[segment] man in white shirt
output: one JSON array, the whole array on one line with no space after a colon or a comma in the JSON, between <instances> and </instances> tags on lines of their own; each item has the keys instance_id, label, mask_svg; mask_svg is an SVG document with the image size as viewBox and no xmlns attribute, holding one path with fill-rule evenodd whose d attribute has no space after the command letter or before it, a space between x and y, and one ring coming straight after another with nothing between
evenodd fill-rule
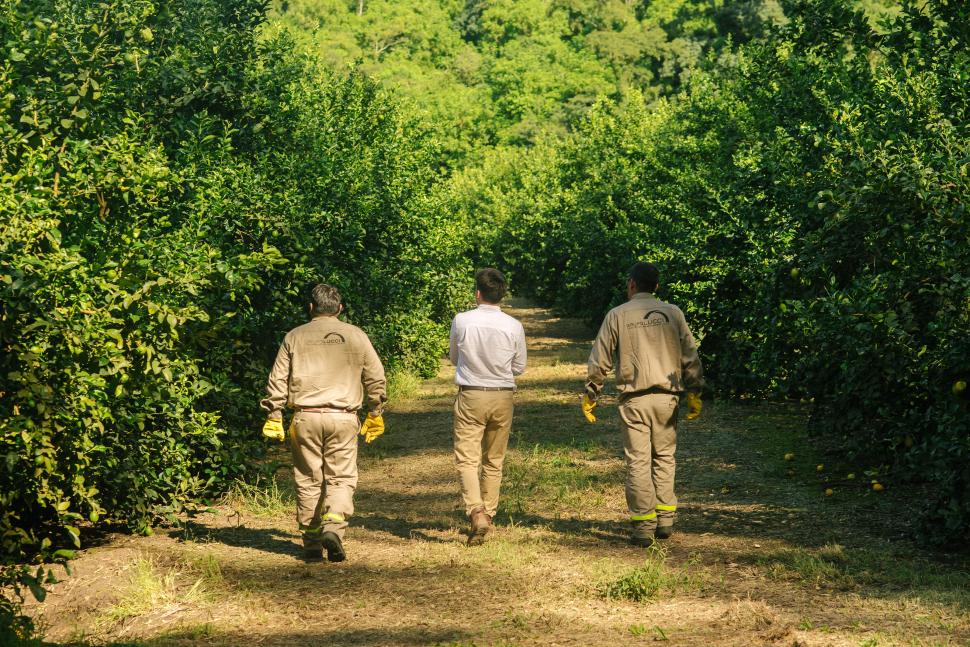
<instances>
[{"instance_id":1,"label":"man in white shirt","mask_svg":"<svg viewBox=\"0 0 970 647\"><path fill-rule=\"evenodd\" d=\"M456 383L459 389L454 408L454 438L455 454L466 512L471 522L469 545L482 544L492 527L492 520L497 510L504 458L508 443L513 415L514 376L523 374L526 364L526 344L523 326L519 321L502 312L498 304L507 292L507 284L501 272L492 268L485 268L475 273L477 309L460 313L453 319L450 338L450 358L456 369Z\"/></svg>"}]
</instances>

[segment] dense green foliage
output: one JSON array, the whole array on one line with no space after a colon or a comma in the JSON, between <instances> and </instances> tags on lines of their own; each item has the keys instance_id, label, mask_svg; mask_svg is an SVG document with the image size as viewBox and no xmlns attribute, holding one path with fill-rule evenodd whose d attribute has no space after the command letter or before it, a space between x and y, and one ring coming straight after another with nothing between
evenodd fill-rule
<instances>
[{"instance_id":1,"label":"dense green foliage","mask_svg":"<svg viewBox=\"0 0 970 647\"><path fill-rule=\"evenodd\" d=\"M491 145L524 145L562 135L602 95L618 97L624 89L637 89L651 98L677 90L708 55L716 56L734 44L762 35L769 26L785 20L778 0L746 0L742 2L695 0L634 1L628 0L341 0L279 0L274 3L279 25L290 29L302 45L336 68L359 61L363 70L396 88L437 124L445 152L444 162L456 166L480 159Z\"/></svg>"},{"instance_id":2,"label":"dense green foliage","mask_svg":"<svg viewBox=\"0 0 970 647\"><path fill-rule=\"evenodd\" d=\"M324 279L342 288L350 320L365 327L389 365L426 376L436 371L450 319L467 287L470 259L506 268L516 291L594 321L621 298L623 272L635 258L652 258L664 268L663 296L683 306L698 334L713 389L735 397L799 397L815 401L814 430L869 463L890 465L896 478L928 481L939 495L924 511L936 540L960 537L970 522L970 394L953 386L968 379L970 312L970 124L970 11L962 1L938 0L900 10L881 0L858 0L869 20L836 0L794 3L765 0L279 0L265 29L266 0L13 0L0 7L0 534L3 543L0 588L19 582L42 598L48 563L68 560L89 525L116 521L142 532L253 468L260 454L254 407L279 337L304 317L307 286ZM15 621L10 602L0 600L0 626Z\"/></svg>"},{"instance_id":3,"label":"dense green foliage","mask_svg":"<svg viewBox=\"0 0 970 647\"><path fill-rule=\"evenodd\" d=\"M6 3L0 11L0 340L0 536L3 542L0 587L20 581L42 598L47 562L68 559L86 524L111 521L148 533L153 522L254 468L260 449L257 402L273 355L284 332L306 318L307 287L323 279L343 288L349 319L364 326L389 365L425 374L436 371L464 267L458 237L433 192L438 156L425 130L403 114L378 86L358 74L332 76L293 55L285 39L259 43L257 29L266 12L263 0L195 0L188 2L32 0Z\"/></svg>"},{"instance_id":4,"label":"dense green foliage","mask_svg":"<svg viewBox=\"0 0 970 647\"><path fill-rule=\"evenodd\" d=\"M793 12L791 25L772 40L746 47L732 67L696 77L686 93L650 108L634 93L623 104L605 102L595 109L578 133L555 151L533 153L525 163L483 169L493 186L467 192L463 208L503 224L496 236L479 235L479 246L494 249L497 261L512 268L518 288L594 321L621 298L624 271L634 258L652 258L664 268L664 296L682 305L703 339L702 349L713 386L723 393L744 396L786 395L812 398L815 403L814 430L871 464L892 464L896 478L929 481L938 496L924 511L938 540L960 536L970 523L970 419L966 394L954 393L954 385L968 374L970 315L970 220L968 214L970 143L970 11L965 4L940 1L905 11L880 36L863 18L834 2L807 3Z\"/></svg>"}]
</instances>

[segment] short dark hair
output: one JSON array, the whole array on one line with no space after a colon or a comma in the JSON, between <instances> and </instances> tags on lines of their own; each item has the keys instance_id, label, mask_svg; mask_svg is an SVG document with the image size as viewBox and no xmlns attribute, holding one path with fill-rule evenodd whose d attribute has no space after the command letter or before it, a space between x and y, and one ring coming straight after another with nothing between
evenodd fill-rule
<instances>
[{"instance_id":1,"label":"short dark hair","mask_svg":"<svg viewBox=\"0 0 970 647\"><path fill-rule=\"evenodd\" d=\"M314 314L325 315L336 315L340 310L342 299L341 293L336 287L326 284L318 284L311 290L311 301L313 308Z\"/></svg>"},{"instance_id":2,"label":"short dark hair","mask_svg":"<svg viewBox=\"0 0 970 647\"><path fill-rule=\"evenodd\" d=\"M628 278L635 283L638 292L654 292L657 288L659 284L659 269L652 263L640 261L631 266L628 272Z\"/></svg>"},{"instance_id":3,"label":"short dark hair","mask_svg":"<svg viewBox=\"0 0 970 647\"><path fill-rule=\"evenodd\" d=\"M504 275L498 270L494 268L484 268L477 271L475 277L476 288L484 301L493 304L500 302L507 292L507 284Z\"/></svg>"}]
</instances>

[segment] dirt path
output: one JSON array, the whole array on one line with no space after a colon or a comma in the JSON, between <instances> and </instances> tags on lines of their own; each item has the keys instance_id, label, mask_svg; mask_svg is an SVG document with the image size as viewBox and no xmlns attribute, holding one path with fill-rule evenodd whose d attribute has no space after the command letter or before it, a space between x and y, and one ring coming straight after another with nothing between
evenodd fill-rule
<instances>
[{"instance_id":1,"label":"dirt path","mask_svg":"<svg viewBox=\"0 0 970 647\"><path fill-rule=\"evenodd\" d=\"M224 504L151 537L112 536L77 559L75 576L57 585L45 604L31 610L47 627L47 640L61 644L172 645L424 645L461 646L669 644L686 645L880 646L885 645L970 645L970 566L966 560L922 551L905 536L918 493L871 492L865 473L850 480L837 455L825 455L807 438L806 411L796 406L707 403L702 418L680 428L678 487L682 507L675 536L663 550L642 551L626 544L621 451L615 407L607 401L595 426L585 425L577 406L590 332L579 324L521 304L509 311L524 321L530 341L530 369L521 381L497 534L482 548L464 546L464 522L450 447L453 369L445 363L439 375L392 405L386 437L362 449L357 509L346 543L349 560L339 565L300 562L289 473L281 468L277 483L236 491Z\"/></svg>"}]
</instances>

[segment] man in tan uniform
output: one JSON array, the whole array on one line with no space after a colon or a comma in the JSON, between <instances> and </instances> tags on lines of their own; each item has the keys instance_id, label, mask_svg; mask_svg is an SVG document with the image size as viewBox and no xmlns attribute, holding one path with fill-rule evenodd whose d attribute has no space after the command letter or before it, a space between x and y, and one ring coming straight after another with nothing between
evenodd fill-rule
<instances>
[{"instance_id":1,"label":"man in tan uniform","mask_svg":"<svg viewBox=\"0 0 970 647\"><path fill-rule=\"evenodd\" d=\"M471 522L468 544L473 545L481 544L493 527L492 521L497 511L504 458L508 443L513 415L514 378L524 372L526 364L526 343L522 323L501 311L498 304L506 293L506 282L502 273L493 268L485 268L475 273L477 309L457 314L452 323L450 338L450 358L456 369L455 380L459 390L454 407L454 450L466 512Z\"/></svg>"},{"instance_id":2,"label":"man in tan uniform","mask_svg":"<svg viewBox=\"0 0 970 647\"><path fill-rule=\"evenodd\" d=\"M589 422L595 422L594 410L607 373L615 367L627 469L626 498L633 528L631 540L635 545L649 547L656 539L666 539L671 536L677 501L674 490L677 413L680 395L687 391L688 421L696 418L701 412L700 392L703 386L703 372L695 341L680 309L656 298L654 294L659 286L659 270L651 263L639 262L630 269L627 287L629 300L608 313L594 342L588 364L588 379L583 400L583 412Z\"/></svg>"},{"instance_id":3,"label":"man in tan uniform","mask_svg":"<svg viewBox=\"0 0 970 647\"><path fill-rule=\"evenodd\" d=\"M327 550L329 561L345 560L342 542L348 519L353 513L353 496L357 483L357 431L369 442L384 432L382 412L385 401L386 382L383 366L367 336L362 330L337 318L343 309L339 290L321 283L313 288L310 309L311 321L290 331L284 338L267 382L267 397L260 402L268 417L262 432L267 437L283 441L282 411L285 405L295 410L289 431L297 495L297 521L302 532L306 560L321 561L323 547ZM369 413L362 427L357 415L366 395Z\"/></svg>"}]
</instances>

